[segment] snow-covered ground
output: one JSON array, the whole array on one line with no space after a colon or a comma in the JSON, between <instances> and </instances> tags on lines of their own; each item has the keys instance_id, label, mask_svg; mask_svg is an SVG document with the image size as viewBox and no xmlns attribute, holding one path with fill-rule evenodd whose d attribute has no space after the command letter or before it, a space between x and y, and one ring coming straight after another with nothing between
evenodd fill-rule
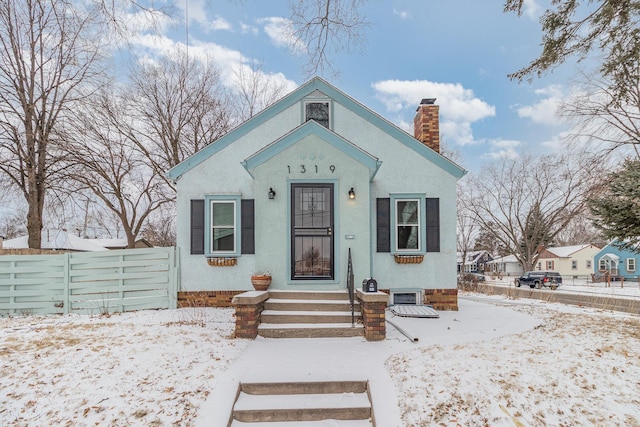
<instances>
[{"instance_id":1,"label":"snow-covered ground","mask_svg":"<svg viewBox=\"0 0 640 427\"><path fill-rule=\"evenodd\" d=\"M539 301L461 293L459 312L440 312L439 319L388 318L418 342L413 342L389 324L385 342L369 343L360 338L293 340L259 339L254 341L230 339L234 321L231 309L184 309L115 314L108 317L66 316L0 318L0 426L225 426L238 381L369 379L378 427L397 426L640 426L640 316L573 307Z\"/></svg>"}]
</instances>

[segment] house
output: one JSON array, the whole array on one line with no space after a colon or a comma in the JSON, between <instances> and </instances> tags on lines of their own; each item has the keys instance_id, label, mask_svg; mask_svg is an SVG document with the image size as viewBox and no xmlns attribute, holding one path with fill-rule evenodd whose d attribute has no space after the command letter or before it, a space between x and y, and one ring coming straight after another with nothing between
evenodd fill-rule
<instances>
[{"instance_id":1,"label":"house","mask_svg":"<svg viewBox=\"0 0 640 427\"><path fill-rule=\"evenodd\" d=\"M492 260L487 262L487 273L493 273L497 275L508 276L520 276L524 271L522 265L516 257L515 255L508 255L508 256L496 258Z\"/></svg>"},{"instance_id":2,"label":"house","mask_svg":"<svg viewBox=\"0 0 640 427\"><path fill-rule=\"evenodd\" d=\"M593 272L593 257L601 249L591 244L584 244L580 245L547 248L541 247L539 251L539 255L536 269L541 270L556 271L565 277L590 277Z\"/></svg>"},{"instance_id":3,"label":"house","mask_svg":"<svg viewBox=\"0 0 640 427\"><path fill-rule=\"evenodd\" d=\"M52 231L48 230L43 231L41 235L41 249L75 252L91 252L104 251L109 250L104 247L82 238L69 233L64 229ZM16 238L5 240L3 243L2 248L6 250L17 249L28 249L28 236L24 235Z\"/></svg>"},{"instance_id":4,"label":"house","mask_svg":"<svg viewBox=\"0 0 640 427\"><path fill-rule=\"evenodd\" d=\"M594 279L601 277L606 273L613 279L622 278L626 280L638 280L640 273L640 254L627 249L619 248L612 243L599 250L594 256L594 269L590 272L594 274Z\"/></svg>"},{"instance_id":5,"label":"house","mask_svg":"<svg viewBox=\"0 0 640 427\"><path fill-rule=\"evenodd\" d=\"M85 239L70 233L65 229L59 230L47 230L42 232L41 239L41 248L47 250L55 250L77 252L93 252L120 249L125 249L127 246L127 239ZM28 236L24 235L13 239L5 240L0 243L0 249L28 249ZM149 242L144 239L138 239L135 243L135 248L148 248L153 247Z\"/></svg>"},{"instance_id":6,"label":"house","mask_svg":"<svg viewBox=\"0 0 640 427\"><path fill-rule=\"evenodd\" d=\"M461 272L470 273L484 273L486 269L486 264L494 258L485 250L480 251L474 251L466 253L466 258L463 263L462 258L463 254L459 252L457 259L457 270L460 274Z\"/></svg>"},{"instance_id":7,"label":"house","mask_svg":"<svg viewBox=\"0 0 640 427\"><path fill-rule=\"evenodd\" d=\"M390 293L391 303L396 297L416 303L437 301L440 309L457 309L456 269L456 183L466 172L439 153L439 108L434 99L422 100L414 120L415 138L322 79L314 78L166 173L177 185L177 244L180 256L182 293L207 291L207 295L223 299L251 289L250 276L254 271L269 271L272 276L271 290L346 290L348 262L351 256L355 283L371 277L377 281L378 289Z\"/></svg>"}]
</instances>

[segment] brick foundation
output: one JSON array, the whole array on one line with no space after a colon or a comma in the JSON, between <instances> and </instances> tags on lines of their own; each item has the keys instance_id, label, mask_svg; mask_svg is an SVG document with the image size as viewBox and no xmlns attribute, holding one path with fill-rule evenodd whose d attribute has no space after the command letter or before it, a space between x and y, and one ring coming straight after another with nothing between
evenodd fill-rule
<instances>
[{"instance_id":1,"label":"brick foundation","mask_svg":"<svg viewBox=\"0 0 640 427\"><path fill-rule=\"evenodd\" d=\"M448 311L458 311L458 289L424 289L423 302L425 304L432 305L435 310Z\"/></svg>"},{"instance_id":2,"label":"brick foundation","mask_svg":"<svg viewBox=\"0 0 640 427\"><path fill-rule=\"evenodd\" d=\"M386 331L385 312L388 300L388 295L382 292L371 293L367 293L357 290L357 298L360 304L360 308L363 320L365 339L368 341L380 341L386 339Z\"/></svg>"},{"instance_id":3,"label":"brick foundation","mask_svg":"<svg viewBox=\"0 0 640 427\"><path fill-rule=\"evenodd\" d=\"M186 291L178 292L177 301L177 308L196 307L232 307L232 300L234 296L244 293L245 291L226 291L221 290L217 291Z\"/></svg>"}]
</instances>

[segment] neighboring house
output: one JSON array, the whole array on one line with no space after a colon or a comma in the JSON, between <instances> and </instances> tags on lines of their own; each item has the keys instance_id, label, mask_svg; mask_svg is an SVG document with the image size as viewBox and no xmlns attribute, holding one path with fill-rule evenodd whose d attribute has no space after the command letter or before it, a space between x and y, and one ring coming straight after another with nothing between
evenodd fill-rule
<instances>
[{"instance_id":1,"label":"neighboring house","mask_svg":"<svg viewBox=\"0 0 640 427\"><path fill-rule=\"evenodd\" d=\"M64 229L55 231L43 231L41 237L41 248L51 250L59 250L79 252L90 252L103 251L117 249L123 249L127 247L127 239L84 239L68 232ZM0 246L3 249L28 249L28 236L26 235L14 239L4 240ZM148 248L153 247L144 239L138 239L135 244L135 248Z\"/></svg>"},{"instance_id":2,"label":"neighboring house","mask_svg":"<svg viewBox=\"0 0 640 427\"><path fill-rule=\"evenodd\" d=\"M520 276L524 271L522 265L518 260L515 255L508 255L508 256L497 258L487 262L487 272L505 276Z\"/></svg>"},{"instance_id":3,"label":"neighboring house","mask_svg":"<svg viewBox=\"0 0 640 427\"><path fill-rule=\"evenodd\" d=\"M607 272L614 279L622 277L626 280L638 280L640 273L640 253L636 253L626 249L622 249L610 244L609 244L595 254L594 259L594 268L591 273L594 273L597 278L602 276Z\"/></svg>"},{"instance_id":4,"label":"neighboring house","mask_svg":"<svg viewBox=\"0 0 640 427\"><path fill-rule=\"evenodd\" d=\"M457 270L459 273L464 271L466 273L484 273L486 269L486 263L492 260L493 258L485 249L480 251L474 251L466 253L466 259L463 263L462 258L462 253L458 252L457 263Z\"/></svg>"},{"instance_id":5,"label":"neighboring house","mask_svg":"<svg viewBox=\"0 0 640 427\"><path fill-rule=\"evenodd\" d=\"M69 233L65 229L56 231L43 231L41 235L41 249L58 250L81 252L108 251L109 250L92 242L81 238ZM16 238L3 241L3 249L28 249L28 236L27 235Z\"/></svg>"},{"instance_id":6,"label":"neighboring house","mask_svg":"<svg viewBox=\"0 0 640 427\"><path fill-rule=\"evenodd\" d=\"M540 270L557 271L561 276L570 277L590 277L593 272L593 256L601 249L591 244L570 246L545 248L541 248L536 269Z\"/></svg>"},{"instance_id":7,"label":"neighboring house","mask_svg":"<svg viewBox=\"0 0 640 427\"><path fill-rule=\"evenodd\" d=\"M378 288L391 293L391 303L397 293L411 294L417 303L429 303L436 294L441 309L457 309L456 260L456 183L466 172L439 153L439 116L435 99L422 100L414 120L415 138L320 78L314 78L277 102L173 168L166 174L177 184L177 244L180 256L182 293L208 291L206 295L232 295L251 289L250 276L254 271L269 271L273 277L272 290L346 290L349 252L351 256L356 285L369 276L377 280Z\"/></svg>"}]
</instances>

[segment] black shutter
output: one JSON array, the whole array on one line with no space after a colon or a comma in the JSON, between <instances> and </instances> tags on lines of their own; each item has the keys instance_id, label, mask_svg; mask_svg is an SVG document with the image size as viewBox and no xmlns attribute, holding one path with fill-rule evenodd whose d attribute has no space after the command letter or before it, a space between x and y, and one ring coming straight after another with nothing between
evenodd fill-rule
<instances>
[{"instance_id":1,"label":"black shutter","mask_svg":"<svg viewBox=\"0 0 640 427\"><path fill-rule=\"evenodd\" d=\"M390 252L391 247L390 236L390 198L376 198L376 217L377 239L377 252Z\"/></svg>"},{"instance_id":2,"label":"black shutter","mask_svg":"<svg viewBox=\"0 0 640 427\"><path fill-rule=\"evenodd\" d=\"M190 254L204 254L204 230L205 217L204 206L205 208L204 200L200 199L201 200L191 200L190 213L191 234L190 237Z\"/></svg>"},{"instance_id":3,"label":"black shutter","mask_svg":"<svg viewBox=\"0 0 640 427\"><path fill-rule=\"evenodd\" d=\"M426 198L426 252L440 252L440 226L439 203L439 198Z\"/></svg>"},{"instance_id":4,"label":"black shutter","mask_svg":"<svg viewBox=\"0 0 640 427\"><path fill-rule=\"evenodd\" d=\"M254 199L243 199L241 202L241 254L255 254L255 226L254 203Z\"/></svg>"}]
</instances>

